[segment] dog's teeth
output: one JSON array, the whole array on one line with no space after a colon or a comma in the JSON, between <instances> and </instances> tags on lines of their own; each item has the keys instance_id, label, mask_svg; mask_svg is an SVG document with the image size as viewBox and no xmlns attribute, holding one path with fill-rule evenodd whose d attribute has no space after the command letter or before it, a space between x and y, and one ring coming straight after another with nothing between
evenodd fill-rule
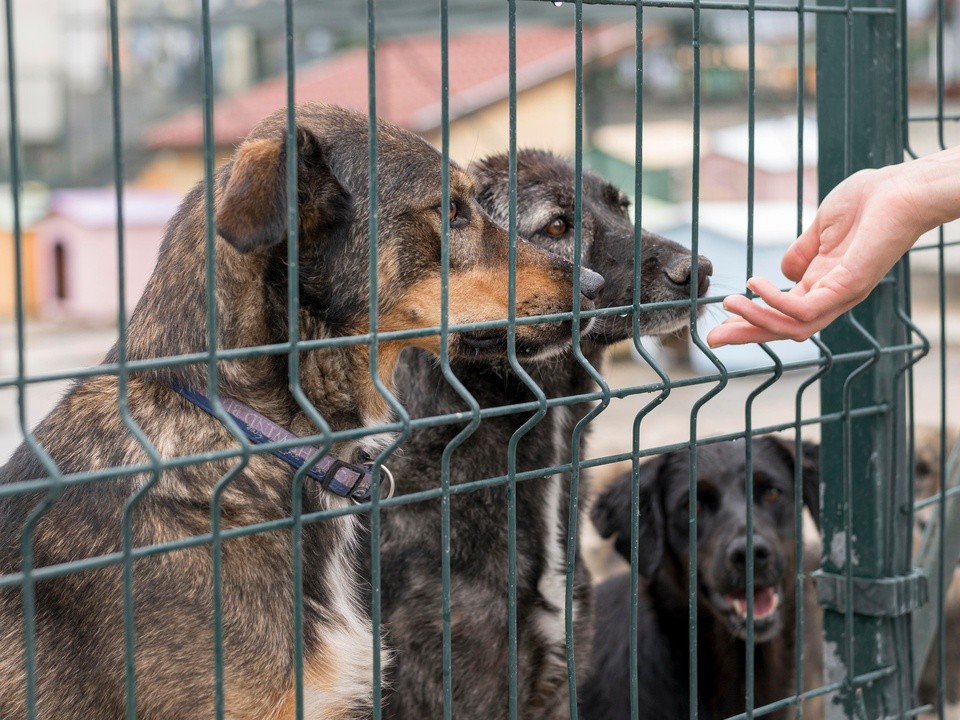
<instances>
[{"instance_id":1,"label":"dog's teeth","mask_svg":"<svg viewBox=\"0 0 960 720\"><path fill-rule=\"evenodd\" d=\"M734 611L738 616L742 617L746 616L747 610L746 600L737 598L731 598L730 603Z\"/></svg>"},{"instance_id":2,"label":"dog's teeth","mask_svg":"<svg viewBox=\"0 0 960 720\"><path fill-rule=\"evenodd\" d=\"M629 316L629 313L624 313L617 316L620 318L625 318Z\"/></svg>"}]
</instances>

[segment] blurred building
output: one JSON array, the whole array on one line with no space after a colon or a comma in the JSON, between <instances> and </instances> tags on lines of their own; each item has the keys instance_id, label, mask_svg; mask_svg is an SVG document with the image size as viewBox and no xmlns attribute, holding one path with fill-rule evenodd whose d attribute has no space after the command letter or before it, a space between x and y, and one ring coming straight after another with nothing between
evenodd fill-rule
<instances>
[{"instance_id":1,"label":"blurred building","mask_svg":"<svg viewBox=\"0 0 960 720\"><path fill-rule=\"evenodd\" d=\"M798 176L800 141L797 118L791 117L756 120L753 130L753 198L758 201L771 201L796 202L798 195ZM746 123L716 130L710 134L709 148L702 156L700 168L701 199L705 201L723 201L746 200L749 196L750 156L750 128ZM809 203L817 202L817 186L818 133L816 119L805 118L802 130L802 197Z\"/></svg>"},{"instance_id":2,"label":"blurred building","mask_svg":"<svg viewBox=\"0 0 960 720\"><path fill-rule=\"evenodd\" d=\"M502 152L509 145L509 70L508 37L501 26L452 34L449 39L450 157L464 164L493 152ZM523 26L517 29L517 146L534 146L571 154L575 143L575 35L571 27ZM377 115L419 134L438 147L441 141L441 54L438 33L391 38L377 44ZM140 178L141 184L184 188L202 176L202 113L197 107L151 127L146 134L148 145L161 152ZM369 106L367 47L360 46L297 71L294 95L298 101L323 101L366 112ZM266 113L285 105L287 82L282 75L215 102L213 132L219 160L223 159ZM595 26L584 30L584 74L615 64L625 55L633 56L636 30L633 24ZM663 35L652 28L645 33L646 43L656 43Z\"/></svg>"},{"instance_id":3,"label":"blurred building","mask_svg":"<svg viewBox=\"0 0 960 720\"><path fill-rule=\"evenodd\" d=\"M68 319L84 322L110 322L117 318L119 291L116 194L112 188L56 191L52 197L49 215L36 226L35 253L36 302L40 316L50 319ZM154 267L166 224L179 205L180 196L174 193L130 188L124 194L124 294L128 316L133 309Z\"/></svg>"}]
</instances>

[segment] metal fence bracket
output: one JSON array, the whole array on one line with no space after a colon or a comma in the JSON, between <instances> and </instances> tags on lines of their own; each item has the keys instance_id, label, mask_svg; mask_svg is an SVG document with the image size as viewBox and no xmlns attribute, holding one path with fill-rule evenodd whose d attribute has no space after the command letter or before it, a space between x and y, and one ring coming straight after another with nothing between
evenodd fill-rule
<instances>
[{"instance_id":1,"label":"metal fence bracket","mask_svg":"<svg viewBox=\"0 0 960 720\"><path fill-rule=\"evenodd\" d=\"M856 614L874 617L897 617L908 614L929 602L929 594L927 576L920 570L915 570L906 575L881 578L854 578L852 582L853 600L853 609ZM825 571L816 571L813 575L815 580L818 603L822 606L842 613L846 605L847 580L844 575Z\"/></svg>"}]
</instances>

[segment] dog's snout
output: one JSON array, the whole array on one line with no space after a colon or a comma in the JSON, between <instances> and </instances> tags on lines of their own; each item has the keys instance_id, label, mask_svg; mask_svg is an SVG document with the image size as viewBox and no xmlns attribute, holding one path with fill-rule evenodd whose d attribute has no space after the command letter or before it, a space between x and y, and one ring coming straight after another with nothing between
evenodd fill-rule
<instances>
[{"instance_id":1,"label":"dog's snout","mask_svg":"<svg viewBox=\"0 0 960 720\"><path fill-rule=\"evenodd\" d=\"M698 297L703 297L709 288L710 280L713 270L712 262L705 256L699 254L698 259Z\"/></svg>"},{"instance_id":2,"label":"dog's snout","mask_svg":"<svg viewBox=\"0 0 960 720\"><path fill-rule=\"evenodd\" d=\"M672 283L679 286L689 288L692 271L692 260L690 256L683 256L675 259L663 268L663 272ZM707 257L700 255L697 259L698 276L697 289L698 297L703 297L708 290L713 269L712 263Z\"/></svg>"},{"instance_id":3,"label":"dog's snout","mask_svg":"<svg viewBox=\"0 0 960 720\"><path fill-rule=\"evenodd\" d=\"M746 537L741 537L734 540L728 548L727 559L730 566L737 570L744 571L747 566L748 550ZM755 570L762 568L771 560L772 550L768 542L760 536L754 536L753 546L754 566Z\"/></svg>"},{"instance_id":4,"label":"dog's snout","mask_svg":"<svg viewBox=\"0 0 960 720\"><path fill-rule=\"evenodd\" d=\"M601 275L586 268L581 268L580 277L580 293L590 300L595 300L598 296L604 285L605 281Z\"/></svg>"}]
</instances>

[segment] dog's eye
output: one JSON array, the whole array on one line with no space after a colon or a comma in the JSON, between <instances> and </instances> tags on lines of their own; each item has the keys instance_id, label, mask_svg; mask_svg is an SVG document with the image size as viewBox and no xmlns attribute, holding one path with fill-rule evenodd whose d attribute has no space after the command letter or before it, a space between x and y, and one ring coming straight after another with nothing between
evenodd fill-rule
<instances>
[{"instance_id":1,"label":"dog's eye","mask_svg":"<svg viewBox=\"0 0 960 720\"><path fill-rule=\"evenodd\" d=\"M557 217L544 228L544 232L553 237L559 237L565 234L568 229L568 224L565 219L561 217Z\"/></svg>"},{"instance_id":2,"label":"dog's eye","mask_svg":"<svg viewBox=\"0 0 960 720\"><path fill-rule=\"evenodd\" d=\"M458 229L466 227L469 222L469 213L465 211L457 201L451 199L448 209L449 226L454 229Z\"/></svg>"},{"instance_id":3,"label":"dog's eye","mask_svg":"<svg viewBox=\"0 0 960 720\"><path fill-rule=\"evenodd\" d=\"M681 504L682 509L684 514L688 516L689 514L689 509L690 505L689 498L686 498ZM703 508L703 504L700 498L697 499L695 511L697 515L701 514Z\"/></svg>"},{"instance_id":4,"label":"dog's eye","mask_svg":"<svg viewBox=\"0 0 960 720\"><path fill-rule=\"evenodd\" d=\"M783 494L781 490L775 487L769 487L769 486L762 489L760 496L761 501L764 503L772 503L778 501Z\"/></svg>"},{"instance_id":5,"label":"dog's eye","mask_svg":"<svg viewBox=\"0 0 960 720\"><path fill-rule=\"evenodd\" d=\"M620 204L620 211L623 216L629 218L629 210L630 204L628 200Z\"/></svg>"}]
</instances>

